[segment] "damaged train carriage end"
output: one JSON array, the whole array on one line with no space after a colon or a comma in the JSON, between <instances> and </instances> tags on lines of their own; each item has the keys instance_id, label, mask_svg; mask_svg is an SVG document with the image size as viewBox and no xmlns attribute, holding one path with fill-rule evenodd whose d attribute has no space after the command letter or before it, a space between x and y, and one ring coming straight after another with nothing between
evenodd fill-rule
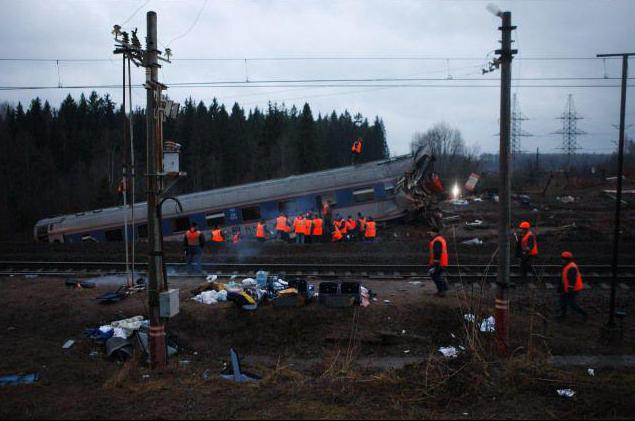
<instances>
[{"instance_id":1,"label":"damaged train carriage end","mask_svg":"<svg viewBox=\"0 0 635 421\"><path fill-rule=\"evenodd\" d=\"M263 218L271 227L281 211L291 216L307 212L317 212L327 200L331 205L333 214L340 214L345 217L360 212L379 221L388 221L410 215L429 215L436 202L434 185L433 158L425 154L420 153L385 160L265 181L177 196L183 208L179 208L172 202L166 202L162 209L162 228L165 240L180 239L192 222L196 222L201 230L205 230L209 238L209 229L219 224L229 233L240 233L242 238L254 238L256 223ZM34 239L41 242L76 243L84 241L121 241L124 237L123 221L126 211L131 221L131 209L122 206L76 213L41 220L34 226ZM147 206L145 202L135 204L135 227L129 226L129 237L141 239L147 237Z\"/></svg>"}]
</instances>

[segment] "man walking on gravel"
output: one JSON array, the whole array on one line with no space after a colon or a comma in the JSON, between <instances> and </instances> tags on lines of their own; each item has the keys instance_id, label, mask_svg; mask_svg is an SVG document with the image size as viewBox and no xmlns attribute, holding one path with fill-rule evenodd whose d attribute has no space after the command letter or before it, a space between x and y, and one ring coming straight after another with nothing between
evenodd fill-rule
<instances>
[{"instance_id":1,"label":"man walking on gravel","mask_svg":"<svg viewBox=\"0 0 635 421\"><path fill-rule=\"evenodd\" d=\"M446 239L442 236L437 228L433 228L429 233L431 240L429 243L429 273L437 288L437 297L445 297L448 289L448 285L443 278L445 272L448 266L448 252Z\"/></svg>"},{"instance_id":2,"label":"man walking on gravel","mask_svg":"<svg viewBox=\"0 0 635 421\"><path fill-rule=\"evenodd\" d=\"M588 317L587 313L577 304L576 300L577 296L584 288L582 277L579 269L573 258L573 253L566 251L561 254L563 264L560 287L559 286L560 298L560 314L559 319L563 319L566 318L568 308L570 308L582 316L584 321L586 321Z\"/></svg>"}]
</instances>

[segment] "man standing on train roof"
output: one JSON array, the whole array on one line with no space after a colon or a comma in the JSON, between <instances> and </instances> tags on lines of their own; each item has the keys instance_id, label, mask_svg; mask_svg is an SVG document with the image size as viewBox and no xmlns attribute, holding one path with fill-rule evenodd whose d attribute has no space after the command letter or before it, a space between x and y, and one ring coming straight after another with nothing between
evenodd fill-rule
<instances>
[{"instance_id":1,"label":"man standing on train roof","mask_svg":"<svg viewBox=\"0 0 635 421\"><path fill-rule=\"evenodd\" d=\"M256 227L256 237L259 242L264 242L266 238L266 226L265 221L261 219L257 224Z\"/></svg>"},{"instance_id":2,"label":"man standing on train roof","mask_svg":"<svg viewBox=\"0 0 635 421\"><path fill-rule=\"evenodd\" d=\"M289 236L290 228L289 224L288 219L284 212L277 217L276 222L276 238L278 239L287 241Z\"/></svg>"},{"instance_id":3,"label":"man standing on train roof","mask_svg":"<svg viewBox=\"0 0 635 421\"><path fill-rule=\"evenodd\" d=\"M219 225L215 225L214 229L211 232L211 244L217 246L223 245L225 241L225 235L223 231L220 227Z\"/></svg>"},{"instance_id":4,"label":"man standing on train roof","mask_svg":"<svg viewBox=\"0 0 635 421\"><path fill-rule=\"evenodd\" d=\"M205 244L205 237L198 229L196 223L192 223L190 229L185 233L184 240L184 244L186 256L187 270L189 271L192 267L192 263L194 263L196 272L201 272L201 260L202 250Z\"/></svg>"},{"instance_id":5,"label":"man standing on train roof","mask_svg":"<svg viewBox=\"0 0 635 421\"><path fill-rule=\"evenodd\" d=\"M563 319L566 318L568 308L570 308L582 316L583 320L586 322L588 315L582 308L580 308L576 301L577 296L584 288L582 277L579 269L574 260L573 253L566 251L561 254L563 264L560 284L559 288L560 298L560 312L559 319Z\"/></svg>"},{"instance_id":6,"label":"man standing on train roof","mask_svg":"<svg viewBox=\"0 0 635 421\"><path fill-rule=\"evenodd\" d=\"M351 149L352 155L352 164L354 165L358 165L362 150L362 141L363 143L361 136L357 138L357 139L353 144Z\"/></svg>"},{"instance_id":7,"label":"man standing on train roof","mask_svg":"<svg viewBox=\"0 0 635 421\"><path fill-rule=\"evenodd\" d=\"M293 227L295 235L296 235L295 240L296 244L304 244L305 225L304 222L302 215L297 215L299 216L296 216L293 222Z\"/></svg>"},{"instance_id":8,"label":"man standing on train roof","mask_svg":"<svg viewBox=\"0 0 635 421\"><path fill-rule=\"evenodd\" d=\"M519 227L521 231L518 241L516 250L516 254L520 261L521 277L524 282L528 282L528 273L533 271L533 264L535 259L538 255L538 246L536 237L531 228L531 224L526 221L520 223Z\"/></svg>"},{"instance_id":9,"label":"man standing on train roof","mask_svg":"<svg viewBox=\"0 0 635 421\"><path fill-rule=\"evenodd\" d=\"M428 234L431 239L429 243L429 273L437 288L437 297L445 297L448 289L448 285L443 278L444 273L447 269L449 260L448 256L447 241L439 232L438 228L433 228Z\"/></svg>"}]
</instances>

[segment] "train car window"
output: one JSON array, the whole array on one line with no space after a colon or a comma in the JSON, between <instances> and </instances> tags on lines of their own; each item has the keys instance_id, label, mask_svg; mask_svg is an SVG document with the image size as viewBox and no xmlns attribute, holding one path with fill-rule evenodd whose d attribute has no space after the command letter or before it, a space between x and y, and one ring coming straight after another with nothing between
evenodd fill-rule
<instances>
[{"instance_id":1,"label":"train car window","mask_svg":"<svg viewBox=\"0 0 635 421\"><path fill-rule=\"evenodd\" d=\"M321 199L322 197L322 205L325 203L330 203L331 208L335 208L337 206L337 202L336 195L334 192L330 192L322 194Z\"/></svg>"},{"instance_id":2,"label":"train car window","mask_svg":"<svg viewBox=\"0 0 635 421\"><path fill-rule=\"evenodd\" d=\"M375 197L374 190L373 188L367 188L363 189L357 190L353 192L353 198L355 203L362 203L366 202L373 201Z\"/></svg>"},{"instance_id":3,"label":"train car window","mask_svg":"<svg viewBox=\"0 0 635 421\"><path fill-rule=\"evenodd\" d=\"M145 224L137 226L137 232L138 238L144 238L142 239L148 238L148 228L147 224Z\"/></svg>"},{"instance_id":4,"label":"train car window","mask_svg":"<svg viewBox=\"0 0 635 421\"><path fill-rule=\"evenodd\" d=\"M219 212L221 213L215 213L207 214L206 216L206 220L208 228L213 228L217 225L221 226L225 224L225 216L224 212Z\"/></svg>"},{"instance_id":5,"label":"train car window","mask_svg":"<svg viewBox=\"0 0 635 421\"><path fill-rule=\"evenodd\" d=\"M278 202L278 208L280 213L284 213L288 215L290 214L294 214L295 212L295 204L293 200L285 200L287 201L282 201Z\"/></svg>"},{"instance_id":6,"label":"train car window","mask_svg":"<svg viewBox=\"0 0 635 421\"><path fill-rule=\"evenodd\" d=\"M111 230L105 231L105 236L107 241L122 241L123 239L123 233L122 229L113 229L115 230Z\"/></svg>"},{"instance_id":7,"label":"train car window","mask_svg":"<svg viewBox=\"0 0 635 421\"><path fill-rule=\"evenodd\" d=\"M187 231L190 227L190 224L189 217L181 217L173 219L173 232L183 232Z\"/></svg>"},{"instance_id":8,"label":"train car window","mask_svg":"<svg viewBox=\"0 0 635 421\"><path fill-rule=\"evenodd\" d=\"M385 192L387 197L393 197L395 194L395 186L391 184L387 184L385 187Z\"/></svg>"},{"instance_id":9,"label":"train car window","mask_svg":"<svg viewBox=\"0 0 635 421\"><path fill-rule=\"evenodd\" d=\"M243 223L244 222L246 222L253 221L261 219L260 207L256 206L254 207L244 208L241 210Z\"/></svg>"}]
</instances>

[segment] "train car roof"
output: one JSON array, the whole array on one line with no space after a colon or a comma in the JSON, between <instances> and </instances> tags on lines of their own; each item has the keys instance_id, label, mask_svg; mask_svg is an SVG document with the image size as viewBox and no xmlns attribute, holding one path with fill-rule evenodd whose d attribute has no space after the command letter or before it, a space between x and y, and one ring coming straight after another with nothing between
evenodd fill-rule
<instances>
[{"instance_id":1,"label":"train car roof","mask_svg":"<svg viewBox=\"0 0 635 421\"><path fill-rule=\"evenodd\" d=\"M245 204L279 200L287 196L299 196L319 191L337 190L349 186L362 186L388 178L399 176L410 169L412 155L403 155L394 158L366 163L353 166L347 166L327 170L244 184L180 195L176 196L183 206L183 212L187 214L203 209L212 208L225 209L231 207L239 207ZM121 206L92 210L42 219L35 225L87 222L94 219L122 213L126 208ZM142 215L146 206L146 201L135 203L135 210ZM168 216L175 212L164 211L164 216Z\"/></svg>"}]
</instances>

